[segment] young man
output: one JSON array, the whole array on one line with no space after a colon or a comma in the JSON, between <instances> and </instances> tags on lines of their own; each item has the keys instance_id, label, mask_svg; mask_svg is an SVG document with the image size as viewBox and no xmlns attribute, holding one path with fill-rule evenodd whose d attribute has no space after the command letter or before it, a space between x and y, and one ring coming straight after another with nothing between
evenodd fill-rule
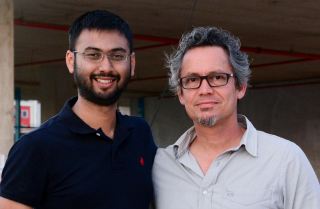
<instances>
[{"instance_id":1,"label":"young man","mask_svg":"<svg viewBox=\"0 0 320 209\"><path fill-rule=\"evenodd\" d=\"M75 82L78 88L78 96L69 100L58 115L50 119L39 128L31 133L21 138L13 147L10 152L2 175L0 208L25 209L35 208L44 209L147 209L153 196L153 190L151 176L151 170L156 148L149 127L143 119L121 115L117 110L117 101L121 93L125 88L135 69L135 56L132 46L132 33L127 23L116 15L106 11L91 11L79 17L72 25L69 31L69 49L66 54L66 63L70 73L73 74Z\"/></svg>"},{"instance_id":2,"label":"young man","mask_svg":"<svg viewBox=\"0 0 320 209\"><path fill-rule=\"evenodd\" d=\"M181 136L176 143L164 149L159 149L156 156L153 171L153 177L157 209L269 209L320 209L320 189L318 180L310 164L302 150L295 144L285 139L256 130L249 120L244 115L237 115L237 101L244 97L250 74L249 64L247 55L240 51L240 44L239 40L226 31L212 27L194 29L183 37L176 52L169 56L168 63L170 70L170 84L194 125Z\"/></svg>"}]
</instances>

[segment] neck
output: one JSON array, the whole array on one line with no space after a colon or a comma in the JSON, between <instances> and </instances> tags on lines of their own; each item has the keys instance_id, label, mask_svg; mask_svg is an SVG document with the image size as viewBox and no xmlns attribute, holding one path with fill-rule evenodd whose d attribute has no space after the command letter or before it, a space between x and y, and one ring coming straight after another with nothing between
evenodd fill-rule
<instances>
[{"instance_id":1,"label":"neck","mask_svg":"<svg viewBox=\"0 0 320 209\"><path fill-rule=\"evenodd\" d=\"M237 122L237 116L232 118L223 122L221 121L217 122L213 127L205 127L195 123L196 138L190 146L190 151L197 160L204 174L206 173L212 163L216 158L227 150L234 147L238 145L245 131Z\"/></svg>"},{"instance_id":2,"label":"neck","mask_svg":"<svg viewBox=\"0 0 320 209\"><path fill-rule=\"evenodd\" d=\"M206 149L214 150L217 152L224 152L224 151L233 147L239 144L241 138L245 131L238 123L237 120L237 116L230 118L233 120L224 121L226 122L221 122L216 124L212 127L205 127L198 124L195 124L195 129L197 137L196 140L199 145Z\"/></svg>"},{"instance_id":3,"label":"neck","mask_svg":"<svg viewBox=\"0 0 320 209\"><path fill-rule=\"evenodd\" d=\"M113 138L116 122L116 113L117 105L116 103L112 105L108 106L101 106L93 103L87 100L80 96L78 96L78 99L72 109L77 116L83 120L86 124L95 129L97 129L101 128L102 130L108 137Z\"/></svg>"}]
</instances>

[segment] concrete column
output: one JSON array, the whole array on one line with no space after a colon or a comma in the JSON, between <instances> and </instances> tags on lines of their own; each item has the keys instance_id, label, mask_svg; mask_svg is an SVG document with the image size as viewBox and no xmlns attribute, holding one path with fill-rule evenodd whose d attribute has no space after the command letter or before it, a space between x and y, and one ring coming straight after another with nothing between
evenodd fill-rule
<instances>
[{"instance_id":1,"label":"concrete column","mask_svg":"<svg viewBox=\"0 0 320 209\"><path fill-rule=\"evenodd\" d=\"M14 69L13 58L14 60L13 45L14 36L13 31L13 0L0 0L0 171L1 171L5 157L6 157L9 150L13 143L14 133Z\"/></svg>"}]
</instances>

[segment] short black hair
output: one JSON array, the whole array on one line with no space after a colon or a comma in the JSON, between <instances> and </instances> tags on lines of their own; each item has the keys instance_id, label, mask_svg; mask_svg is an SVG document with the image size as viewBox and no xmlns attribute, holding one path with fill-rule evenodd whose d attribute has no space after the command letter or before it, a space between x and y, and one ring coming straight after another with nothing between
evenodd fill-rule
<instances>
[{"instance_id":1,"label":"short black hair","mask_svg":"<svg viewBox=\"0 0 320 209\"><path fill-rule=\"evenodd\" d=\"M108 30L117 30L120 34L124 35L128 42L130 51L131 53L133 50L133 35L131 30L127 22L117 15L105 10L94 10L85 13L79 17L74 21L70 27L68 32L69 36L69 50L74 51L75 49L75 44L80 34L84 29L93 30L101 30L99 31Z\"/></svg>"}]
</instances>

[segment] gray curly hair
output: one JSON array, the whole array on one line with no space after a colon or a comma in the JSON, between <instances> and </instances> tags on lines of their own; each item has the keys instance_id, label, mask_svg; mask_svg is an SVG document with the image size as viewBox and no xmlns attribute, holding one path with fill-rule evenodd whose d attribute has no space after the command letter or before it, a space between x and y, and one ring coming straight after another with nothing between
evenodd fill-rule
<instances>
[{"instance_id":1,"label":"gray curly hair","mask_svg":"<svg viewBox=\"0 0 320 209\"><path fill-rule=\"evenodd\" d=\"M237 89L244 85L248 83L250 77L251 71L249 65L248 55L240 50L241 43L239 39L227 31L214 27L196 27L190 32L183 35L180 41L177 49L171 54L166 56L167 60L167 66L169 69L169 86L172 92L176 94L180 88L179 81L181 71L181 67L183 58L187 51L191 49L196 47L207 46L219 46L225 49L229 55L229 60L232 67L235 75Z\"/></svg>"}]
</instances>

